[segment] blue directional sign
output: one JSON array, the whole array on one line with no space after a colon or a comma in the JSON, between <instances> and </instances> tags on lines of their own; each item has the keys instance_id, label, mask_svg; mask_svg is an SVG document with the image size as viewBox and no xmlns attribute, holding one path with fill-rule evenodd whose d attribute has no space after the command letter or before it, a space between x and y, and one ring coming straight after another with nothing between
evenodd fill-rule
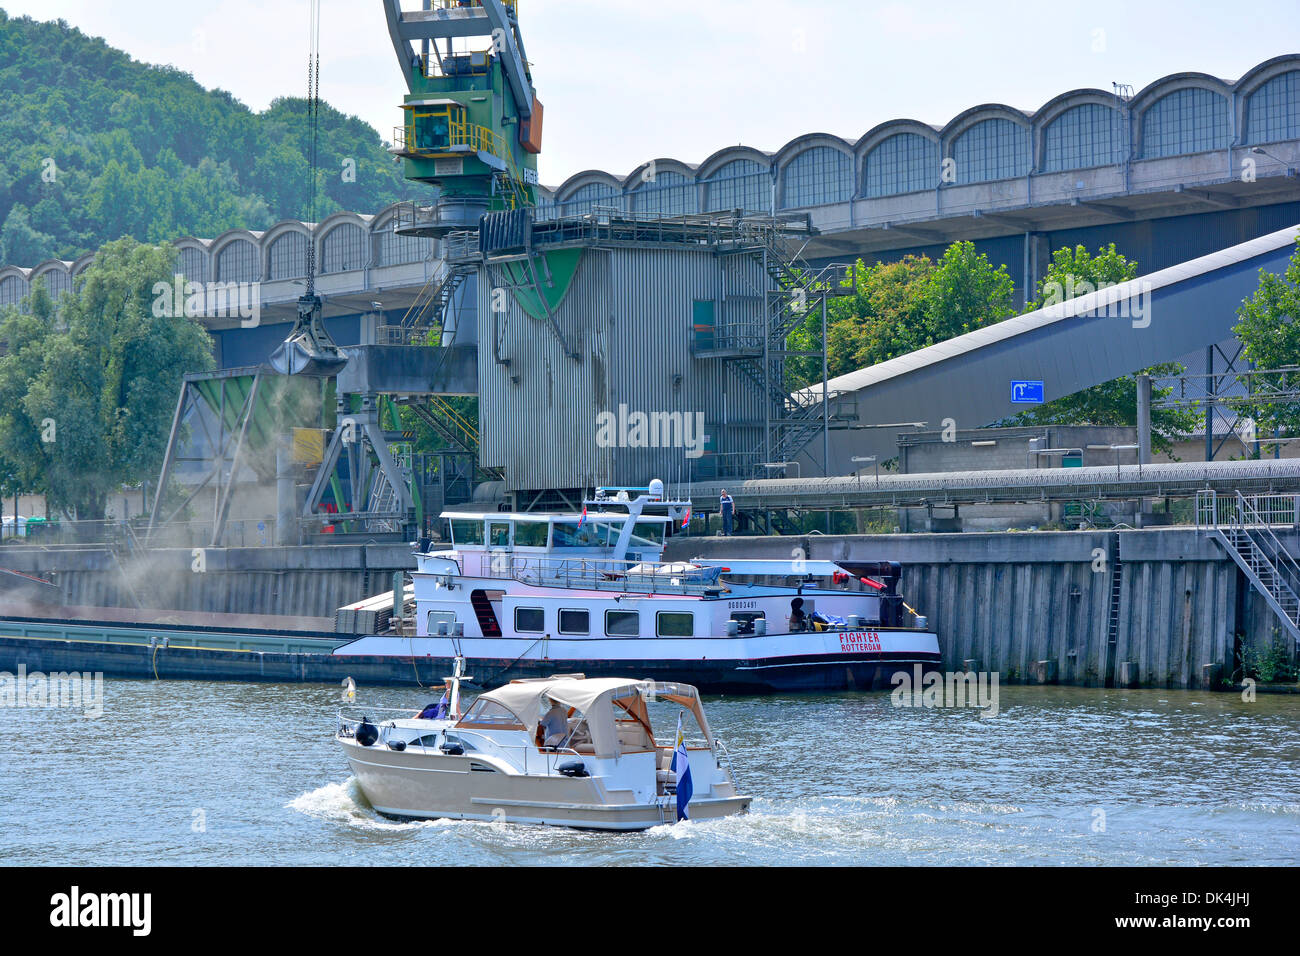
<instances>
[{"instance_id":1,"label":"blue directional sign","mask_svg":"<svg viewBox=\"0 0 1300 956\"><path fill-rule=\"evenodd\" d=\"M1011 403L1016 404L1044 404L1044 381L1011 381Z\"/></svg>"}]
</instances>

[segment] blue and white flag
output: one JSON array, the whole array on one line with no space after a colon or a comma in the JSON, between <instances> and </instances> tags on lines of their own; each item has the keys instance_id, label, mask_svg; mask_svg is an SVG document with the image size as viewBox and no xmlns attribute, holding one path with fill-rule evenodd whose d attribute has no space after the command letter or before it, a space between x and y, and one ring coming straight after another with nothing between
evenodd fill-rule
<instances>
[{"instance_id":1,"label":"blue and white flag","mask_svg":"<svg viewBox=\"0 0 1300 956\"><path fill-rule=\"evenodd\" d=\"M682 726L682 716L679 712L675 751L673 755L671 768L676 776L677 821L688 819L687 807L693 792L688 753L684 741Z\"/></svg>"}]
</instances>

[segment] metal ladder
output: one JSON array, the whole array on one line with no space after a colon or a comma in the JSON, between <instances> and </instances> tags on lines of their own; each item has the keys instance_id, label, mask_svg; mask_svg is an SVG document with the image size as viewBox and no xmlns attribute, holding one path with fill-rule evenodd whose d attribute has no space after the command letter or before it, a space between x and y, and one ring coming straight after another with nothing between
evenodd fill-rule
<instances>
[{"instance_id":1,"label":"metal ladder","mask_svg":"<svg viewBox=\"0 0 1300 956\"><path fill-rule=\"evenodd\" d=\"M1119 536L1116 532L1115 556L1112 569L1107 637L1107 642L1110 649L1110 656L1113 657L1118 638L1122 592L1122 564L1119 547Z\"/></svg>"}]
</instances>

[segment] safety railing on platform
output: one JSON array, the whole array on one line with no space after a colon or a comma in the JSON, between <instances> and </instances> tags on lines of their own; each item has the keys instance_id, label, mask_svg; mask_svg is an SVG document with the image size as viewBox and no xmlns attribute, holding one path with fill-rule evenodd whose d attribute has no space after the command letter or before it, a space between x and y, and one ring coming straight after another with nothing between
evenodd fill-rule
<instances>
[{"instance_id":1,"label":"safety railing on platform","mask_svg":"<svg viewBox=\"0 0 1300 956\"><path fill-rule=\"evenodd\" d=\"M142 549L145 545L144 527L148 522L137 517L126 521L115 519L98 520L26 519L21 523L16 534L11 526L6 525L0 542L10 547L111 548L127 552ZM147 542L150 549L210 547L213 531L213 521L175 522L154 529ZM223 547L236 548L273 546L275 542L275 518L227 520Z\"/></svg>"},{"instance_id":2,"label":"safety railing on platform","mask_svg":"<svg viewBox=\"0 0 1300 956\"><path fill-rule=\"evenodd\" d=\"M718 568L689 567L681 563L663 563L608 560L596 557L550 558L516 555L501 551L492 554L490 560L484 562L483 573L490 578L511 579L528 584L541 584L583 589L638 592L703 594L706 590L717 589Z\"/></svg>"}]
</instances>

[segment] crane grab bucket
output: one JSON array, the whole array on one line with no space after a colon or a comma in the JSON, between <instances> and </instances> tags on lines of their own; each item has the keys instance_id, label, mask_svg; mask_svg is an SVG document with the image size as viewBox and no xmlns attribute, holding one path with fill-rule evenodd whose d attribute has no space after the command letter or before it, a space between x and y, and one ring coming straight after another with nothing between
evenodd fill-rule
<instances>
[{"instance_id":1,"label":"crane grab bucket","mask_svg":"<svg viewBox=\"0 0 1300 956\"><path fill-rule=\"evenodd\" d=\"M333 341L324 327L322 316L322 299L315 295L304 295L298 299L298 316L291 333L269 358L268 363L275 372L285 375L301 375L327 378L335 376L348 361L347 355Z\"/></svg>"}]
</instances>

